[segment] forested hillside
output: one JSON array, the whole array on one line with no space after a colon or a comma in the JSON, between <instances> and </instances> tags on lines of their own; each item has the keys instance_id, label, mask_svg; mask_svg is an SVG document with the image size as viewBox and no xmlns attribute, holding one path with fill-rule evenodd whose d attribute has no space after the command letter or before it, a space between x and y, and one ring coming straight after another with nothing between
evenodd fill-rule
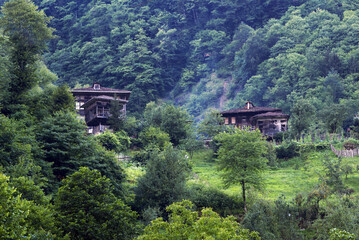
<instances>
[{"instance_id":1,"label":"forested hillside","mask_svg":"<svg viewBox=\"0 0 359 240\"><path fill-rule=\"evenodd\" d=\"M356 8L356 1L234 1L128 1L37 1L41 9L31 0L2 1L0 27L0 239L38 239L42 240L97 239L105 240L120 239L224 239L258 240L297 239L320 240L359 239L359 156L359 117L355 117L357 102L359 12ZM106 118L110 129L96 135L89 134L87 125L75 112L75 99L68 86L88 84L98 80L109 87L126 88L133 91L130 99L132 114L122 116L119 100L111 99L107 116L104 105L98 118ZM191 114L199 116L210 107L226 108L240 106L249 97L255 104L278 106L291 113L289 129L269 136L257 129L227 125L218 110L206 113L202 122L196 122ZM343 121L349 127L343 134Z\"/></svg>"},{"instance_id":2,"label":"forested hillside","mask_svg":"<svg viewBox=\"0 0 359 240\"><path fill-rule=\"evenodd\" d=\"M49 45L49 51L45 56L47 66L59 76L59 83L67 83L73 87L76 83L85 84L90 84L95 81L100 81L109 87L124 88L133 91L131 98L129 109L134 112L143 110L146 103L159 98L171 98L177 101L180 94L189 92L194 85L214 71L220 71L227 75L232 73L234 56L242 43L231 43L233 39L238 39L238 27L247 24L253 28L262 27L269 19L281 17L290 6L299 5L304 2L300 0L294 1L280 0L254 1L245 0L211 1L207 0L165 1L100 0L84 1L36 0L35 3L45 10L46 15L54 17L50 25L56 29L57 37ZM190 110L192 114L199 115L201 111ZM200 103L204 105L201 110L206 108L207 99ZM219 96L207 96L214 98L211 102L217 101ZM240 41L246 41L243 35ZM205 90L197 90L202 94Z\"/></svg>"},{"instance_id":3,"label":"forested hillside","mask_svg":"<svg viewBox=\"0 0 359 240\"><path fill-rule=\"evenodd\" d=\"M165 98L185 107L193 116L199 116L208 108L213 107L222 109L242 106L245 100L251 100L258 105L281 107L288 113L296 102L302 98L308 99L318 112L318 125L326 125L325 113L331 109L340 108L343 103L347 108L347 117L351 118L356 111L352 106L356 104L357 98L355 93L358 69L357 63L358 53L358 19L357 2L348 0L304 1L282 1L278 0L256 1L239 0L217 1L155 1L61 1L57 0L47 1L35 1L48 15L54 17L50 25L56 29L57 38L50 42L49 51L45 55L45 61L49 68L59 76L58 83L67 83L71 86L99 81L110 87L125 88L133 91L129 108L132 112L142 111L147 102L161 98Z\"/></svg>"}]
</instances>

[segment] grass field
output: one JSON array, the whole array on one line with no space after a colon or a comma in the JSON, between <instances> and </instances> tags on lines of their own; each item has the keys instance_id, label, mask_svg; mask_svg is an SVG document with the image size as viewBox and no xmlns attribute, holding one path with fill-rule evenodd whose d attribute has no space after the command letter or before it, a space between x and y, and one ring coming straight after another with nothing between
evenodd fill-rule
<instances>
[{"instance_id":1,"label":"grass field","mask_svg":"<svg viewBox=\"0 0 359 240\"><path fill-rule=\"evenodd\" d=\"M335 155L330 151L324 151L320 152L313 152L308 155L305 161L304 161L299 158L294 158L279 164L277 168L268 169L264 174L265 181L265 185L263 189L259 191L255 191L250 192L255 198L276 199L282 195L286 197L287 200L291 200L299 193L308 193L318 182L320 176L324 174L322 160L327 157L331 158L335 158ZM221 179L220 173L216 170L216 163L212 156L212 153L209 149L195 154L192 161L193 163L193 177L189 180L189 184L197 183L222 189L226 193L232 195L237 194L241 194L241 190L239 186L232 186L228 188L225 188ZM344 181L346 185L354 190L354 195L359 196L359 174L357 170L353 173L348 175L348 179ZM342 160L342 163L351 163L356 169L356 165L359 165L359 157L354 158L346 158Z\"/></svg>"}]
</instances>

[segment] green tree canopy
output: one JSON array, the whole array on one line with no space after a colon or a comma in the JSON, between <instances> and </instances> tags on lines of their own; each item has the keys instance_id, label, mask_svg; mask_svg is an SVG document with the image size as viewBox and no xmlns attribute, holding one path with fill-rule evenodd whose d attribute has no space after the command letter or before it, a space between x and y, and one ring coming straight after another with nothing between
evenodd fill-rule
<instances>
[{"instance_id":1,"label":"green tree canopy","mask_svg":"<svg viewBox=\"0 0 359 240\"><path fill-rule=\"evenodd\" d=\"M224 119L221 114L217 111L212 111L206 114L204 119L200 124L198 128L198 132L203 136L208 138L212 138L216 136L218 134L226 130L228 126L224 126Z\"/></svg>"},{"instance_id":2,"label":"green tree canopy","mask_svg":"<svg viewBox=\"0 0 359 240\"><path fill-rule=\"evenodd\" d=\"M132 239L136 233L137 229L137 221L136 223L137 214L134 212L113 194L110 180L103 176L99 171L86 168L80 168L79 171L74 173L63 181L55 200L55 207L59 214L58 218L59 224L65 233L69 233L71 239Z\"/></svg>"},{"instance_id":3,"label":"green tree canopy","mask_svg":"<svg viewBox=\"0 0 359 240\"><path fill-rule=\"evenodd\" d=\"M258 233L249 231L249 230L241 228L240 226L233 216L223 218L209 208L204 208L202 211L198 212L192 210L194 206L189 200L183 200L182 202L174 203L166 208L166 209L170 214L168 222L164 221L161 217L155 220L150 225L145 228L143 235L139 236L139 239L144 240L153 240L151 239L166 240L209 239L220 239L225 240L234 239L241 240L260 239Z\"/></svg>"},{"instance_id":4,"label":"green tree canopy","mask_svg":"<svg viewBox=\"0 0 359 240\"><path fill-rule=\"evenodd\" d=\"M249 129L243 129L237 128L231 131L218 134L215 139L219 142L218 159L218 166L222 173L222 177L226 185L240 184L242 188L242 194L244 206L244 210L246 211L246 195L247 185L257 186L257 187L263 184L262 172L263 172L266 166L266 160L263 156L266 150L266 142L263 140L262 135L259 130L253 131L249 131Z\"/></svg>"},{"instance_id":5,"label":"green tree canopy","mask_svg":"<svg viewBox=\"0 0 359 240\"><path fill-rule=\"evenodd\" d=\"M180 108L176 108L175 106L168 104L163 104L157 105L154 101L147 104L144 115L145 126L151 126L160 128L163 131L169 134L170 140L173 144L175 146L179 145L180 141L186 138L189 134L191 122L190 116L184 109Z\"/></svg>"},{"instance_id":6,"label":"green tree canopy","mask_svg":"<svg viewBox=\"0 0 359 240\"><path fill-rule=\"evenodd\" d=\"M156 208L154 207L159 207L161 211L164 211L166 206L180 199L185 194L185 185L189 170L189 164L183 152L175 149L171 146L167 146L163 152L158 152L156 151L152 152L149 160L147 164L146 172L144 176L138 180L138 184L135 190L136 195L135 200L135 204L136 208L145 209L149 207Z\"/></svg>"},{"instance_id":7,"label":"green tree canopy","mask_svg":"<svg viewBox=\"0 0 359 240\"><path fill-rule=\"evenodd\" d=\"M314 106L307 100L302 99L297 101L294 105L292 109L290 121L290 129L296 138L299 139L304 132L309 129L310 125L314 122L313 117L315 110Z\"/></svg>"},{"instance_id":8,"label":"green tree canopy","mask_svg":"<svg viewBox=\"0 0 359 240\"><path fill-rule=\"evenodd\" d=\"M10 60L11 64L10 69L11 77L7 88L10 93L7 104L15 104L24 103L24 94L36 84L37 80L35 74L35 62L39 59L39 55L45 50L47 41L53 38L53 29L47 26L50 20L43 11L39 11L36 5L31 0L12 0L5 3L2 9L3 16L0 20L1 25L4 32L9 39L10 49ZM9 109L10 106L6 105L7 109L3 109L3 112L7 113L15 111L15 109Z\"/></svg>"}]
</instances>

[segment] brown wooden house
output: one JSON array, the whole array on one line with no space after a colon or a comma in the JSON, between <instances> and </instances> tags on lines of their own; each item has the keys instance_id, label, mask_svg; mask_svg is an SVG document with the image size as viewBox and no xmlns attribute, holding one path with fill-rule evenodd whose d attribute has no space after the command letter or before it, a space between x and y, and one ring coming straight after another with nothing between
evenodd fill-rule
<instances>
[{"instance_id":1,"label":"brown wooden house","mask_svg":"<svg viewBox=\"0 0 359 240\"><path fill-rule=\"evenodd\" d=\"M110 115L110 110L111 102L115 100L121 105L122 110L121 111L124 118L126 115L126 105L130 96L131 92L129 91L109 88L101 87L100 83L95 83L92 87L76 89L71 90L73 95L74 95L76 103L76 108L77 112L85 121L88 127L88 132L93 134L97 134L102 132L109 128L109 125L107 124L107 120Z\"/></svg>"},{"instance_id":2,"label":"brown wooden house","mask_svg":"<svg viewBox=\"0 0 359 240\"><path fill-rule=\"evenodd\" d=\"M263 135L272 137L275 133L283 131L287 131L289 115L282 113L282 110L278 108L262 107L256 107L253 103L248 101L244 107L221 112L221 113L225 120L225 125L233 125L237 127L248 127L252 129L259 129Z\"/></svg>"}]
</instances>

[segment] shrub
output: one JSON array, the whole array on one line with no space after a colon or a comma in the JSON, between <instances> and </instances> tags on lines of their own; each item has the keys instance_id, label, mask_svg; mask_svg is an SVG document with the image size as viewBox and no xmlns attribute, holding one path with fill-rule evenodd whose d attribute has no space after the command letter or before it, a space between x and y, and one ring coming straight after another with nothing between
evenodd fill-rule
<instances>
[{"instance_id":1,"label":"shrub","mask_svg":"<svg viewBox=\"0 0 359 240\"><path fill-rule=\"evenodd\" d=\"M146 151L142 150L143 151L139 151L133 152L133 154L132 161L136 163L141 163L139 164L145 165L150 158L150 151Z\"/></svg>"},{"instance_id":2,"label":"shrub","mask_svg":"<svg viewBox=\"0 0 359 240\"><path fill-rule=\"evenodd\" d=\"M302 234L299 232L296 208L286 202L284 198L280 197L279 199L274 202L262 200L255 202L251 207L245 216L243 223L243 227L248 229L252 231L257 231L263 239L303 239Z\"/></svg>"},{"instance_id":3,"label":"shrub","mask_svg":"<svg viewBox=\"0 0 359 240\"><path fill-rule=\"evenodd\" d=\"M238 213L239 209L243 209L243 205L241 200L239 198L227 195L218 189L204 186L202 185L192 185L189 190L189 199L200 209L205 207L209 207L222 216L231 215Z\"/></svg>"},{"instance_id":4,"label":"shrub","mask_svg":"<svg viewBox=\"0 0 359 240\"><path fill-rule=\"evenodd\" d=\"M265 154L264 153L264 157L268 160L268 165L271 167L275 167L277 163L277 157L275 148L273 143L268 142L267 145L267 150Z\"/></svg>"},{"instance_id":5,"label":"shrub","mask_svg":"<svg viewBox=\"0 0 359 240\"><path fill-rule=\"evenodd\" d=\"M350 150L358 148L359 146L358 140L357 140L350 138L351 139L347 139L344 143L343 146L346 150Z\"/></svg>"},{"instance_id":6,"label":"shrub","mask_svg":"<svg viewBox=\"0 0 359 240\"><path fill-rule=\"evenodd\" d=\"M292 141L288 143L284 143L276 147L276 154L279 159L287 159L299 156L299 149L300 151L299 144L296 142Z\"/></svg>"},{"instance_id":7,"label":"shrub","mask_svg":"<svg viewBox=\"0 0 359 240\"><path fill-rule=\"evenodd\" d=\"M120 150L121 146L121 145L116 135L109 131L105 131L105 132L101 134L96 136L96 138L100 144L108 150L117 152Z\"/></svg>"}]
</instances>

